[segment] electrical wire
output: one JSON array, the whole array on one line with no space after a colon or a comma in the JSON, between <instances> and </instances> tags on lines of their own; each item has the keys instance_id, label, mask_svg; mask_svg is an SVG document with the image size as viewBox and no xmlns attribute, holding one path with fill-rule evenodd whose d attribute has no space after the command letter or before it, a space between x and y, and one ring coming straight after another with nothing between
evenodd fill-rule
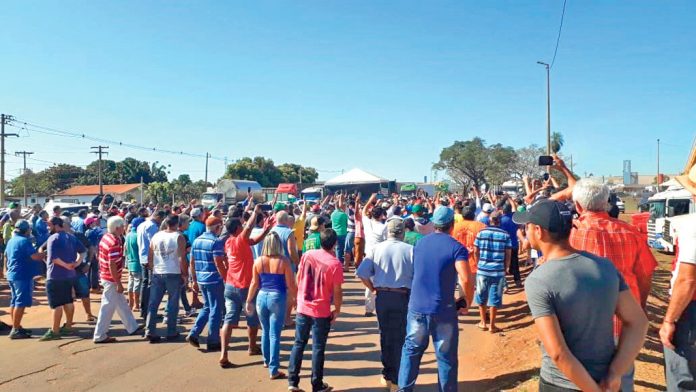
<instances>
[{"instance_id":1,"label":"electrical wire","mask_svg":"<svg viewBox=\"0 0 696 392\"><path fill-rule=\"evenodd\" d=\"M553 57L551 63L550 68L553 68L555 61L559 45L564 19L565 12L566 8L566 4L567 0L564 0L561 18L555 47Z\"/></svg>"}]
</instances>

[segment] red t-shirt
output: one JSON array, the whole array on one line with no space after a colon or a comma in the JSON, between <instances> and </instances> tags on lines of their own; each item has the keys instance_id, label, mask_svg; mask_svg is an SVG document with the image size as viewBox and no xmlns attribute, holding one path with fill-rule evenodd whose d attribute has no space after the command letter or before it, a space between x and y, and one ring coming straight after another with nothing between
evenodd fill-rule
<instances>
[{"instance_id":1,"label":"red t-shirt","mask_svg":"<svg viewBox=\"0 0 696 392\"><path fill-rule=\"evenodd\" d=\"M238 288L249 288L252 278L252 273L254 260L251 247L249 240L240 235L238 236L230 236L225 243L225 252L228 263L228 270L226 279L226 283Z\"/></svg>"},{"instance_id":2,"label":"red t-shirt","mask_svg":"<svg viewBox=\"0 0 696 392\"><path fill-rule=\"evenodd\" d=\"M303 254L299 267L298 279L297 312L315 318L325 318L330 317L331 313L330 307L332 300L334 287L343 283L343 268L340 262L333 253L328 252L322 249L310 250Z\"/></svg>"},{"instance_id":3,"label":"red t-shirt","mask_svg":"<svg viewBox=\"0 0 696 392\"><path fill-rule=\"evenodd\" d=\"M123 245L120 238L110 233L106 233L102 238L99 244L98 253L100 279L116 283L114 278L111 276L110 267L110 262L115 262L119 273L123 270L124 260L123 249Z\"/></svg>"}]
</instances>

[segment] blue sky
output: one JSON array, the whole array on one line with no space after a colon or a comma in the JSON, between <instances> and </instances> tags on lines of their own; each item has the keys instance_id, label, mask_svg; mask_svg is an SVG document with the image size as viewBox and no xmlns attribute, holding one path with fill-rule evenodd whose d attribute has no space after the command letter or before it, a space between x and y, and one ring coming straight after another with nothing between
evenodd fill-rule
<instances>
[{"instance_id":1,"label":"blue sky","mask_svg":"<svg viewBox=\"0 0 696 392\"><path fill-rule=\"evenodd\" d=\"M563 1L369 1L263 1L247 2L121 1L117 2L31 1L4 2L0 27L0 111L37 124L142 145L236 159L256 155L272 158L276 163L293 162L318 168L323 180L354 167L399 180L422 180L445 146L476 136L515 147L545 143L546 115L546 73L536 60L550 61L553 53ZM634 1L616 2L568 0L561 44L552 73L552 129L565 134L564 154L572 154L579 174L620 175L623 159L631 159L634 172L653 173L656 169L656 138L662 138L662 172L681 171L696 131L696 54L696 1ZM95 157L88 150L95 142L22 131L22 137L8 139L5 151L34 150L33 158L85 165ZM111 160L128 156L170 164L173 176L186 171L194 178L204 177L204 159L133 150L116 145L109 148ZM7 157L8 177L17 176L21 158ZM210 179L223 175L224 163L210 160ZM39 171L50 164L29 160L29 167Z\"/></svg>"}]
</instances>

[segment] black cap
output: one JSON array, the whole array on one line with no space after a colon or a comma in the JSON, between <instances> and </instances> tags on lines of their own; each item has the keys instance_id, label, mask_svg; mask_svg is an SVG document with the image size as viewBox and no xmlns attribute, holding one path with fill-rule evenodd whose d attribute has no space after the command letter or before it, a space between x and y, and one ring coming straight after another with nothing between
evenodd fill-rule
<instances>
[{"instance_id":1,"label":"black cap","mask_svg":"<svg viewBox=\"0 0 696 392\"><path fill-rule=\"evenodd\" d=\"M542 199L537 202L527 209L527 211L514 213L512 220L517 224L523 225L527 223L532 223L540 226L549 232L558 233L568 233L572 227L572 214L565 204L547 199Z\"/></svg>"}]
</instances>

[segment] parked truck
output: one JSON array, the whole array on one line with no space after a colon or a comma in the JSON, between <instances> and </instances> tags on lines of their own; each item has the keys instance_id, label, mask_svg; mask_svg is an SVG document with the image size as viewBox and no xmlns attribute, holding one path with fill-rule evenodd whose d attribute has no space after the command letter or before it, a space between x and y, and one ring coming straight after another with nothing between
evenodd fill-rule
<instances>
[{"instance_id":1,"label":"parked truck","mask_svg":"<svg viewBox=\"0 0 696 392\"><path fill-rule=\"evenodd\" d=\"M204 207L213 206L220 202L224 205L230 206L243 201L251 194L255 203L263 203L265 200L261 186L258 182L254 181L231 179L223 179L218 182L216 186L208 189L208 192L204 193L201 198L201 202Z\"/></svg>"}]
</instances>

